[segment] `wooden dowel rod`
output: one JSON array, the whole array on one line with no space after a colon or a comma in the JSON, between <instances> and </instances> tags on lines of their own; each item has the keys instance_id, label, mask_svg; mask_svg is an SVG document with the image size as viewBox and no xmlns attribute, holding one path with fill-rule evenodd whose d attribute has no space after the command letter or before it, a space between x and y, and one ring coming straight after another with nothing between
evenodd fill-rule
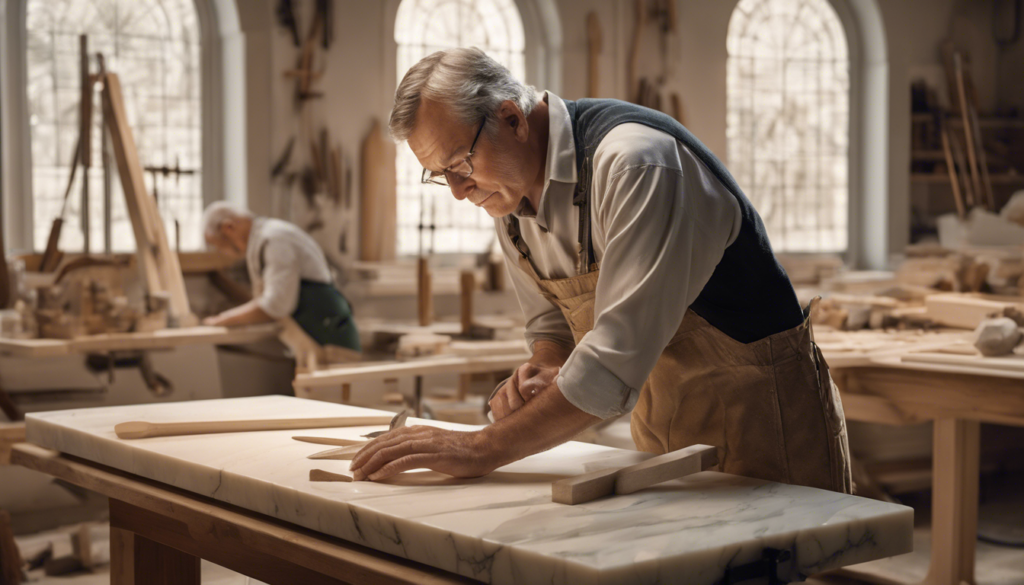
<instances>
[{"instance_id":1,"label":"wooden dowel rod","mask_svg":"<svg viewBox=\"0 0 1024 585\"><path fill-rule=\"evenodd\" d=\"M387 425L391 422L391 416L355 416L347 417L292 419L182 422L170 423L154 423L142 421L122 422L114 427L118 438L125 439L238 432L246 432L338 427L353 427Z\"/></svg>"}]
</instances>

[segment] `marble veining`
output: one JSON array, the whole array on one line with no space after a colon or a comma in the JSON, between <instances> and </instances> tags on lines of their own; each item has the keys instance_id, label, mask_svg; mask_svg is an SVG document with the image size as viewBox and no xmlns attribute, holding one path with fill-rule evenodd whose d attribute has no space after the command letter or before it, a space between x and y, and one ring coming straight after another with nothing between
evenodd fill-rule
<instances>
[{"instance_id":1,"label":"marble veining","mask_svg":"<svg viewBox=\"0 0 1024 585\"><path fill-rule=\"evenodd\" d=\"M489 583L502 584L714 584L730 568L759 559L765 547L791 550L795 558L785 566L788 579L911 551L913 511L906 507L804 487L785 485L707 471L634 493L570 507L550 502L551 481L599 469L638 463L650 455L589 444L569 443L502 468L483 478L460 480L430 471L410 472L383 483L309 483L309 469L345 470L351 462L305 459L323 446L291 440L295 434L354 439L376 427L166 437L124 441L115 438L114 424L134 420L157 422L382 414L374 410L278 396L113 407L29 414L26 421L29 441L383 551ZM413 419L407 424L430 424L451 428L471 428L460 425Z\"/></svg>"}]
</instances>

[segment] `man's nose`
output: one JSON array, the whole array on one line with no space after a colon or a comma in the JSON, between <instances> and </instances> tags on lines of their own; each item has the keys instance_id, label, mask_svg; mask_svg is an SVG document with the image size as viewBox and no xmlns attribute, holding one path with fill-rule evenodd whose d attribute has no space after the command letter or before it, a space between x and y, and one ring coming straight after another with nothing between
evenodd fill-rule
<instances>
[{"instance_id":1,"label":"man's nose","mask_svg":"<svg viewBox=\"0 0 1024 585\"><path fill-rule=\"evenodd\" d=\"M458 182L450 182L450 187L454 197L459 201L466 199L471 192L475 189L475 182L470 179L464 179Z\"/></svg>"}]
</instances>

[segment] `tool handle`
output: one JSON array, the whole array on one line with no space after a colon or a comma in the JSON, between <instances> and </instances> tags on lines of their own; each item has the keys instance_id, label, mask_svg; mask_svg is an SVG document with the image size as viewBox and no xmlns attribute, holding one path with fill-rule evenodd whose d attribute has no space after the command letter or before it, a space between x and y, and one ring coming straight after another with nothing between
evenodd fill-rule
<instances>
[{"instance_id":1,"label":"tool handle","mask_svg":"<svg viewBox=\"0 0 1024 585\"><path fill-rule=\"evenodd\" d=\"M138 421L121 423L115 426L115 432L120 439L134 439L154 437L223 433L339 427L354 427L388 425L392 416L352 416L346 417L252 420L157 423Z\"/></svg>"}]
</instances>

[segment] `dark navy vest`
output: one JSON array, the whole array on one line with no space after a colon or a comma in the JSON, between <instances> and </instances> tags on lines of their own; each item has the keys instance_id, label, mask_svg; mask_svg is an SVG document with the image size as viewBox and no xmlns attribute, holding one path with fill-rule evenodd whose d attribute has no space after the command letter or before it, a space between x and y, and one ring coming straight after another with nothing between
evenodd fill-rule
<instances>
[{"instance_id":1,"label":"dark navy vest","mask_svg":"<svg viewBox=\"0 0 1024 585\"><path fill-rule=\"evenodd\" d=\"M594 260L590 231L589 193L591 184L593 154L604 137L616 126L627 123L639 123L667 133L685 145L737 199L742 217L741 227L737 238L726 250L710 279L689 308L731 338L747 344L802 324L803 314L787 275L773 254L762 220L727 169L698 139L676 120L663 113L630 103L607 99L582 99L577 101L564 100L571 120L575 145L578 182L573 202L580 207L580 265L586 270ZM524 257L529 252L518 236L518 221L509 214L508 228L514 242Z\"/></svg>"}]
</instances>

